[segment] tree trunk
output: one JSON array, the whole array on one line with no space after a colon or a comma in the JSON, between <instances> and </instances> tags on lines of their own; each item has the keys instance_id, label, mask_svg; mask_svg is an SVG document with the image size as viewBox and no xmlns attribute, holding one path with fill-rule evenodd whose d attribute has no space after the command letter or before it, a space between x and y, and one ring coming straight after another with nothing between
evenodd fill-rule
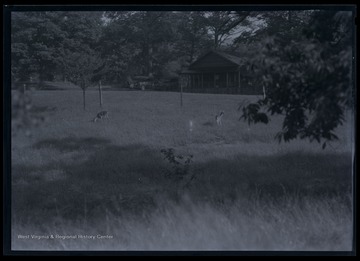
<instances>
[{"instance_id":1,"label":"tree trunk","mask_svg":"<svg viewBox=\"0 0 360 261\"><path fill-rule=\"evenodd\" d=\"M40 65L39 72L39 87L42 88L44 87L44 82L46 79L45 73L46 69L44 66L45 65Z\"/></svg>"},{"instance_id":2,"label":"tree trunk","mask_svg":"<svg viewBox=\"0 0 360 261\"><path fill-rule=\"evenodd\" d=\"M239 68L238 75L238 89L240 94L242 94L241 85L241 77L240 70Z\"/></svg>"},{"instance_id":3,"label":"tree trunk","mask_svg":"<svg viewBox=\"0 0 360 261\"><path fill-rule=\"evenodd\" d=\"M215 50L218 49L219 36L217 32L215 32L214 39L214 48Z\"/></svg>"},{"instance_id":4,"label":"tree trunk","mask_svg":"<svg viewBox=\"0 0 360 261\"><path fill-rule=\"evenodd\" d=\"M148 76L151 77L153 76L153 60L151 59L153 59L152 55L153 57L153 46L152 48L151 43L148 48Z\"/></svg>"},{"instance_id":5,"label":"tree trunk","mask_svg":"<svg viewBox=\"0 0 360 261\"><path fill-rule=\"evenodd\" d=\"M61 73L62 75L62 81L65 82L67 81L66 76L65 68L64 70L63 68Z\"/></svg>"},{"instance_id":6,"label":"tree trunk","mask_svg":"<svg viewBox=\"0 0 360 261\"><path fill-rule=\"evenodd\" d=\"M86 106L85 93L85 88L83 88L83 109L86 110Z\"/></svg>"},{"instance_id":7,"label":"tree trunk","mask_svg":"<svg viewBox=\"0 0 360 261\"><path fill-rule=\"evenodd\" d=\"M190 63L189 61L190 65L193 61L194 57L194 54L195 44L193 40L191 44L190 55Z\"/></svg>"},{"instance_id":8,"label":"tree trunk","mask_svg":"<svg viewBox=\"0 0 360 261\"><path fill-rule=\"evenodd\" d=\"M101 81L99 81L99 96L100 104L100 108L102 108L102 88Z\"/></svg>"},{"instance_id":9,"label":"tree trunk","mask_svg":"<svg viewBox=\"0 0 360 261\"><path fill-rule=\"evenodd\" d=\"M180 83L180 102L181 108L183 105L183 83L182 85L181 81L179 81Z\"/></svg>"}]
</instances>

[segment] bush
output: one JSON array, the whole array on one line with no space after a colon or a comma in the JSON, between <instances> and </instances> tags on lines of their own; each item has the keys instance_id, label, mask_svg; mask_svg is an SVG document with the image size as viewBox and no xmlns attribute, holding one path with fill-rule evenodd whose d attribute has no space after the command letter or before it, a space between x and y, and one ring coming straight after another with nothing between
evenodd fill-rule
<instances>
[{"instance_id":1,"label":"bush","mask_svg":"<svg viewBox=\"0 0 360 261\"><path fill-rule=\"evenodd\" d=\"M161 152L164 156L164 160L168 160L167 161L170 165L170 169L166 171L165 176L171 179L178 184L183 184L181 188L186 188L190 186L191 182L195 179L196 173L192 170L191 166L193 155L182 155L180 154L176 155L173 148L170 148L166 149L161 149Z\"/></svg>"}]
</instances>

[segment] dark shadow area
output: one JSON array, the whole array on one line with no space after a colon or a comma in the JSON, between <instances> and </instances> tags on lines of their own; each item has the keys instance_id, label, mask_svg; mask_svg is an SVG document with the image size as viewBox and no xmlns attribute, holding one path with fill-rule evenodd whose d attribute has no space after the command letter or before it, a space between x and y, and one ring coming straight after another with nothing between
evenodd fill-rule
<instances>
[{"instance_id":1,"label":"dark shadow area","mask_svg":"<svg viewBox=\"0 0 360 261\"><path fill-rule=\"evenodd\" d=\"M53 106L32 106L31 111L33 113L43 113L48 112L52 113L56 111L57 111L57 107Z\"/></svg>"},{"instance_id":2,"label":"dark shadow area","mask_svg":"<svg viewBox=\"0 0 360 261\"><path fill-rule=\"evenodd\" d=\"M236 201L240 194L255 195L257 199L271 203L276 202L285 198L300 198L304 197L317 198L337 196L343 196L346 201L351 194L352 186L352 165L351 154L323 154L296 152L286 154L266 156L253 156L242 154L237 155L234 159L229 160L225 159L210 161L198 166L201 169L205 170L205 175L202 177L203 181L210 180L210 184L211 190L214 195L220 195L224 198L230 199ZM204 194L203 187L200 185L195 193Z\"/></svg>"},{"instance_id":3,"label":"dark shadow area","mask_svg":"<svg viewBox=\"0 0 360 261\"><path fill-rule=\"evenodd\" d=\"M39 166L35 165L12 165L12 191L13 195L12 206L15 220L29 221L41 224L44 220L61 219L66 219L74 221L103 217L108 210L119 215L126 213L137 214L154 207L153 198L164 183L158 183L162 175L162 160L157 152L141 145L125 146L121 147L112 145L109 140L91 137L85 138L77 138L71 137L63 139L47 139L34 144L34 149L48 148L57 149L60 153L75 152L89 156L82 161L68 163L60 160ZM49 175L58 176L51 179Z\"/></svg>"},{"instance_id":4,"label":"dark shadow area","mask_svg":"<svg viewBox=\"0 0 360 261\"><path fill-rule=\"evenodd\" d=\"M99 222L109 213L119 216L126 215L144 215L156 209L160 198L176 202L184 191L196 201L222 204L234 202L240 197L275 202L287 197L331 197L331 195L343 195L345 204L351 205L350 196L352 180L351 155L290 153L282 155L262 156L237 155L232 159L213 160L200 164L196 162L196 157L190 167L190 174L195 174L190 186L182 191L174 180L165 175L171 167L158 150L140 144L127 146L117 146L112 144L110 140L92 137L84 138L69 137L64 139L46 139L35 144L33 148L38 149L51 147L62 153L75 152L88 155L84 160L74 161L55 161L41 166L13 165L12 170L13 219L17 222L35 224L51 223L55 220L69 220L73 222ZM47 175L55 175L54 179L49 179Z\"/></svg>"},{"instance_id":5,"label":"dark shadow area","mask_svg":"<svg viewBox=\"0 0 360 261\"><path fill-rule=\"evenodd\" d=\"M212 122L208 121L206 122L205 122L201 125L206 126L212 126L216 125Z\"/></svg>"},{"instance_id":6,"label":"dark shadow area","mask_svg":"<svg viewBox=\"0 0 360 261\"><path fill-rule=\"evenodd\" d=\"M82 138L70 137L66 137L68 138L60 139L46 139L39 142L38 142L32 146L36 149L49 148L53 148L60 151L61 152L65 152L74 151L82 149L86 151L89 151L94 150L97 148L103 147L105 145L110 144L111 141L107 139L98 138L92 137Z\"/></svg>"}]
</instances>

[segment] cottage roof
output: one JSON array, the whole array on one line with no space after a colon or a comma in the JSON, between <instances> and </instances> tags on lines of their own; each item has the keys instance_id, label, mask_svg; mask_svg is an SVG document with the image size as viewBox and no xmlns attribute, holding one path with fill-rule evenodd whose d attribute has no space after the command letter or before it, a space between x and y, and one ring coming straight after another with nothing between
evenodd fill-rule
<instances>
[{"instance_id":1,"label":"cottage roof","mask_svg":"<svg viewBox=\"0 0 360 261\"><path fill-rule=\"evenodd\" d=\"M243 60L240 57L233 55L223 52L219 51L212 51L214 52L226 59L238 65L242 65L243 64Z\"/></svg>"},{"instance_id":2,"label":"cottage roof","mask_svg":"<svg viewBox=\"0 0 360 261\"><path fill-rule=\"evenodd\" d=\"M198 73L198 71L192 70L186 68L184 69L179 73L182 74L194 74Z\"/></svg>"},{"instance_id":3,"label":"cottage roof","mask_svg":"<svg viewBox=\"0 0 360 261\"><path fill-rule=\"evenodd\" d=\"M207 68L237 66L241 66L243 63L243 59L238 56L221 51L216 50L212 50L207 52L192 63L189 66L188 70L196 70L201 68L203 69Z\"/></svg>"}]
</instances>

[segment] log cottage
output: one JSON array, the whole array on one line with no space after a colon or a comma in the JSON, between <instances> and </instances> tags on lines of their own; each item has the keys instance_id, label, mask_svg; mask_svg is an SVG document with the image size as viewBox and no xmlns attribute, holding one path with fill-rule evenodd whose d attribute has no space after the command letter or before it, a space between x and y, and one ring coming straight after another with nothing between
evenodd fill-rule
<instances>
[{"instance_id":1,"label":"log cottage","mask_svg":"<svg viewBox=\"0 0 360 261\"><path fill-rule=\"evenodd\" d=\"M262 94L262 86L256 86L246 70L245 61L240 57L223 52L212 50L199 57L199 58L189 65L189 67L181 71L180 76L180 84L185 92L223 93L236 94Z\"/></svg>"}]
</instances>

